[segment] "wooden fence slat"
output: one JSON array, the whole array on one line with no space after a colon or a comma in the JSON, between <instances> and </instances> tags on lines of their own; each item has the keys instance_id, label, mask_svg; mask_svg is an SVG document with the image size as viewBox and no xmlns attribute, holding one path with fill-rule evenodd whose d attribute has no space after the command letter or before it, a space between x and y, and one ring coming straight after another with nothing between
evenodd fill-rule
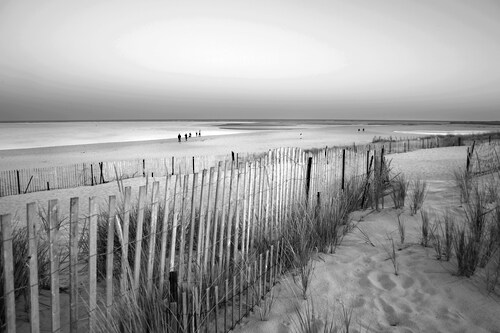
<instances>
[{"instance_id":1,"label":"wooden fence slat","mask_svg":"<svg viewBox=\"0 0 500 333\"><path fill-rule=\"evenodd\" d=\"M248 198L247 193L247 188L248 168L248 162L245 162L243 172L242 183L243 181L243 187L241 193L243 203L243 207L241 213L241 239L239 243L241 260L245 257L246 232L246 218L248 206L247 199ZM235 247L239 247L236 244Z\"/></svg>"},{"instance_id":2,"label":"wooden fence slat","mask_svg":"<svg viewBox=\"0 0 500 333\"><path fill-rule=\"evenodd\" d=\"M5 319L7 330L7 332L16 332L15 298L14 272L13 255L12 233L11 220L11 214L0 215L0 222L2 234L2 245L3 263L5 306Z\"/></svg>"},{"instance_id":3,"label":"wooden fence slat","mask_svg":"<svg viewBox=\"0 0 500 333\"><path fill-rule=\"evenodd\" d=\"M234 214L233 212L234 220L234 229L233 252L233 267L235 267L238 259L239 237L240 212L239 206L240 208L239 191L240 185L241 172L238 167L237 172L236 191L235 195ZM231 261L228 255L228 265ZM228 249L229 253L231 249L229 245Z\"/></svg>"},{"instance_id":4,"label":"wooden fence slat","mask_svg":"<svg viewBox=\"0 0 500 333\"><path fill-rule=\"evenodd\" d=\"M248 166L248 174L247 178L248 184L245 194L247 206L244 213L246 226L245 237L245 241L243 244L243 257L246 258L248 257L249 246L250 240L250 235L252 220L252 209L254 205L253 199L253 195L252 191L254 187L255 181L255 172L252 172L255 166L255 163L251 163L247 162Z\"/></svg>"},{"instance_id":5,"label":"wooden fence slat","mask_svg":"<svg viewBox=\"0 0 500 333\"><path fill-rule=\"evenodd\" d=\"M36 228L39 223L39 219L37 213L36 202L27 203L27 222L29 245L29 270L30 288L29 292L30 296L30 322L31 332L34 333L40 332L39 322L40 324L39 315L39 299L38 276L38 266L37 235Z\"/></svg>"},{"instance_id":6,"label":"wooden fence slat","mask_svg":"<svg viewBox=\"0 0 500 333\"><path fill-rule=\"evenodd\" d=\"M167 241L168 227L168 223L170 211L170 200L171 196L169 194L169 184L171 177L167 172L166 176L165 185L164 210L164 214L162 223L161 234L160 264L159 275L159 291L161 296L163 292L165 273L166 259Z\"/></svg>"},{"instance_id":7,"label":"wooden fence slat","mask_svg":"<svg viewBox=\"0 0 500 333\"><path fill-rule=\"evenodd\" d=\"M116 197L110 195L108 205L107 238L106 261L106 315L109 320L111 316L111 308L113 304L113 279L114 245L115 226L116 212Z\"/></svg>"},{"instance_id":8,"label":"wooden fence slat","mask_svg":"<svg viewBox=\"0 0 500 333\"><path fill-rule=\"evenodd\" d=\"M173 215L172 225L171 240L171 246L169 255L170 257L170 262L169 271L172 272L175 270L175 254L177 233L178 223L178 214L176 208L177 196L178 188L178 184L181 176L177 173L175 176L173 195L172 211ZM181 208L182 210L182 205Z\"/></svg>"},{"instance_id":9,"label":"wooden fence slat","mask_svg":"<svg viewBox=\"0 0 500 333\"><path fill-rule=\"evenodd\" d=\"M189 185L189 175L185 173L184 178L184 182L182 199L181 210L180 234L180 243L179 260L178 275L178 279L179 283L183 284L184 278L184 265L185 261L184 257L185 253L185 233L187 216L187 204L188 204L186 199L188 195ZM190 189L193 191L195 189Z\"/></svg>"},{"instance_id":10,"label":"wooden fence slat","mask_svg":"<svg viewBox=\"0 0 500 333\"><path fill-rule=\"evenodd\" d=\"M271 195L270 220L271 218L269 240L273 240L276 235L275 233L276 229L276 224L278 220L277 216L278 214L277 206L278 184L278 155L277 150L272 151L271 168Z\"/></svg>"},{"instance_id":11,"label":"wooden fence slat","mask_svg":"<svg viewBox=\"0 0 500 333\"><path fill-rule=\"evenodd\" d=\"M79 207L79 197L70 198L70 231L69 235L70 251L70 322L70 332L77 332L78 328L78 239Z\"/></svg>"},{"instance_id":12,"label":"wooden fence slat","mask_svg":"<svg viewBox=\"0 0 500 333\"><path fill-rule=\"evenodd\" d=\"M236 172L239 176L238 170L236 165L235 167L235 162L232 162L231 167L231 174L229 192L229 196L228 209L229 211L227 224L226 247L226 252L225 269L229 269L231 254L231 238L232 234L231 234L234 215L234 208L236 202L233 201L233 185L235 176L234 175L236 168Z\"/></svg>"},{"instance_id":13,"label":"wooden fence slat","mask_svg":"<svg viewBox=\"0 0 500 333\"><path fill-rule=\"evenodd\" d=\"M205 201L206 191L205 186L207 170L203 168L202 173L201 187L200 194L200 198L198 208L198 214L199 218L197 235L196 262L196 267L195 267L198 271L200 279L198 283L201 284L201 279L203 271L203 267L201 267L204 245L203 243L204 239L206 211L205 209ZM201 296L201 290L200 292L200 298Z\"/></svg>"},{"instance_id":14,"label":"wooden fence slat","mask_svg":"<svg viewBox=\"0 0 500 333\"><path fill-rule=\"evenodd\" d=\"M213 214L214 209L212 208L213 204L211 200L212 196L214 176L215 171L214 166L210 168L209 182L208 195L207 200L206 225L205 238L203 260L203 268L202 270L205 274L207 271L208 260L209 254L209 250L211 230ZM215 253L215 237L212 237L212 249ZM207 290L207 297L209 295Z\"/></svg>"},{"instance_id":15,"label":"wooden fence slat","mask_svg":"<svg viewBox=\"0 0 500 333\"><path fill-rule=\"evenodd\" d=\"M198 185L198 180L199 174L194 172L193 179L191 195L191 205L190 214L191 212L189 227L189 235L188 252L187 275L187 282L190 287L191 284L193 255L194 231L196 227L196 213L197 209L196 204L196 196Z\"/></svg>"},{"instance_id":16,"label":"wooden fence slat","mask_svg":"<svg viewBox=\"0 0 500 333\"><path fill-rule=\"evenodd\" d=\"M98 219L97 204L95 198L91 197L89 200L89 332L96 332L96 319L97 297L97 237Z\"/></svg>"},{"instance_id":17,"label":"wooden fence slat","mask_svg":"<svg viewBox=\"0 0 500 333\"><path fill-rule=\"evenodd\" d=\"M280 182L281 184L279 202L279 212L280 210L279 219L279 223L280 227L279 231L281 235L282 230L283 216L284 214L285 200L284 200L287 183L286 180L286 175L285 173L286 169L285 167L287 155L286 156L287 149L283 148L280 148L281 153L280 156Z\"/></svg>"},{"instance_id":18,"label":"wooden fence slat","mask_svg":"<svg viewBox=\"0 0 500 333\"><path fill-rule=\"evenodd\" d=\"M155 259L156 236L157 230L157 224L159 205L159 198L158 200L159 192L159 182L154 180L152 189L151 210L151 218L149 232L149 247L148 252L147 275L147 292L151 294L153 283L153 271Z\"/></svg>"},{"instance_id":19,"label":"wooden fence slat","mask_svg":"<svg viewBox=\"0 0 500 333\"><path fill-rule=\"evenodd\" d=\"M220 199L220 203L218 206L216 202L216 207L220 207L220 210L216 210L216 218L217 220L220 213L221 217L219 239L218 243L219 253L218 259L219 261L218 266L220 270L222 270L223 264L223 259L224 237L225 224L226 214L226 210L224 206L225 204L226 181L227 169L227 161L224 162L224 167L222 175L219 177L218 175L218 186L222 186L222 194ZM217 231L216 229L214 226L214 230ZM215 255L215 250L214 253Z\"/></svg>"},{"instance_id":20,"label":"wooden fence slat","mask_svg":"<svg viewBox=\"0 0 500 333\"><path fill-rule=\"evenodd\" d=\"M264 160L260 159L259 162L259 191L258 196L259 200L258 209L258 233L257 240L262 241L264 228L263 230L264 224L263 216L264 212L264 185L265 187L264 178L264 168L266 161L265 157Z\"/></svg>"},{"instance_id":21,"label":"wooden fence slat","mask_svg":"<svg viewBox=\"0 0 500 333\"><path fill-rule=\"evenodd\" d=\"M186 292L183 292L182 295L182 314L183 330L184 332L188 332L188 317L187 308L188 310L187 301L187 296Z\"/></svg>"},{"instance_id":22,"label":"wooden fence slat","mask_svg":"<svg viewBox=\"0 0 500 333\"><path fill-rule=\"evenodd\" d=\"M147 189L145 185L139 187L139 204L138 209L136 239L135 248L134 271L134 290L138 290L140 285L140 275L141 263L142 251L143 229L146 197L147 193Z\"/></svg>"},{"instance_id":23,"label":"wooden fence slat","mask_svg":"<svg viewBox=\"0 0 500 333\"><path fill-rule=\"evenodd\" d=\"M60 322L60 310L59 287L59 253L58 234L59 230L58 221L58 199L49 200L48 210L49 232L49 247L50 269L50 273L51 279L50 283L51 287L51 317L52 331L56 332L61 329Z\"/></svg>"},{"instance_id":24,"label":"wooden fence slat","mask_svg":"<svg viewBox=\"0 0 500 333\"><path fill-rule=\"evenodd\" d=\"M219 309L219 296L218 285L215 285L214 291L215 297L215 333L218 333Z\"/></svg>"},{"instance_id":25,"label":"wooden fence slat","mask_svg":"<svg viewBox=\"0 0 500 333\"><path fill-rule=\"evenodd\" d=\"M121 296L125 294L128 288L128 281L131 276L131 271L128 260L129 240L129 225L130 221L131 199L131 187L127 186L124 190L124 204L122 232L122 243L121 247L122 251L121 256L121 267L120 286L120 290Z\"/></svg>"}]
</instances>

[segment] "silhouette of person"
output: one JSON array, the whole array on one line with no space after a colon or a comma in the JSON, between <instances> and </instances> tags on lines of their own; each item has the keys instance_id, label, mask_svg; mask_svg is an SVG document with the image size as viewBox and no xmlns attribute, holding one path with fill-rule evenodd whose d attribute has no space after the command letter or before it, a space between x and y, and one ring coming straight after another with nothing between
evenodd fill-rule
<instances>
[{"instance_id":1,"label":"silhouette of person","mask_svg":"<svg viewBox=\"0 0 500 333\"><path fill-rule=\"evenodd\" d=\"M181 142L181 135L179 132L178 137L178 142Z\"/></svg>"},{"instance_id":2,"label":"silhouette of person","mask_svg":"<svg viewBox=\"0 0 500 333\"><path fill-rule=\"evenodd\" d=\"M201 130L199 130L198 135L201 136Z\"/></svg>"},{"instance_id":3,"label":"silhouette of person","mask_svg":"<svg viewBox=\"0 0 500 333\"><path fill-rule=\"evenodd\" d=\"M188 137L187 133L185 133L185 141L187 141Z\"/></svg>"},{"instance_id":4,"label":"silhouette of person","mask_svg":"<svg viewBox=\"0 0 500 333\"><path fill-rule=\"evenodd\" d=\"M191 136L191 131L189 134L190 139L192 135Z\"/></svg>"}]
</instances>

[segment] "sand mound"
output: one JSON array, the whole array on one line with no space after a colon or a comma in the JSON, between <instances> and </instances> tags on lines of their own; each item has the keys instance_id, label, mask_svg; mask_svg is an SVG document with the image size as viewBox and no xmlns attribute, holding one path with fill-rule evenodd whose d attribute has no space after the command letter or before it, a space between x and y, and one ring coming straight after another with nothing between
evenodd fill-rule
<instances>
[{"instance_id":1,"label":"sand mound","mask_svg":"<svg viewBox=\"0 0 500 333\"><path fill-rule=\"evenodd\" d=\"M500 298L496 295L490 295L486 292L484 276L480 270L471 278L456 277L456 263L436 260L434 249L420 245L421 235L421 219L418 213L412 217L408 208L398 210L387 207L379 212L367 210L353 213L352 218L358 226L347 235L334 254L317 254L314 259L315 269L310 288L309 302L300 297L300 289L293 281L291 273L284 277L274 289L276 300L267 321L261 321L256 313L252 315L235 331L244 332L296 332L296 307L303 309L313 302L319 325L323 314L340 319L343 305L353 309L351 328L353 332L500 332ZM431 220L448 210L461 211L458 192L453 181L453 169L465 163L465 147L451 147L419 151L391 156L393 169L403 173L412 179L422 179L428 181L429 191L423 207L431 213ZM406 240L401 244L397 224L398 213L406 226ZM392 248L390 238L395 242L398 267L398 276L388 253Z\"/></svg>"}]
</instances>

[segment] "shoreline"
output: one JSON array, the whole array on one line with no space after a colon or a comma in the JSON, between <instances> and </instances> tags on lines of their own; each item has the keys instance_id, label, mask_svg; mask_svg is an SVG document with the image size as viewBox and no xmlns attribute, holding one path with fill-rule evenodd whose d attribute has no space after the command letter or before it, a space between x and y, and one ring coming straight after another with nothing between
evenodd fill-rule
<instances>
[{"instance_id":1,"label":"shoreline","mask_svg":"<svg viewBox=\"0 0 500 333\"><path fill-rule=\"evenodd\" d=\"M207 134L197 137L192 137L187 141L183 140L179 143L176 137L156 140L125 141L72 145L0 150L0 170L10 170L49 167L95 162L174 157L195 156L199 157L212 156L225 156L234 153L261 153L273 149L283 147L294 147L304 149L339 146L359 145L372 143L374 138L412 138L429 136L421 132L485 131L485 127L477 126L429 125L425 126L405 125L373 125L367 126L356 124L335 125L295 123L294 126L281 126L262 128L256 124L248 127L246 123L238 127L238 134L230 131L225 134L211 135ZM500 126L489 126L488 131L500 131Z\"/></svg>"}]
</instances>

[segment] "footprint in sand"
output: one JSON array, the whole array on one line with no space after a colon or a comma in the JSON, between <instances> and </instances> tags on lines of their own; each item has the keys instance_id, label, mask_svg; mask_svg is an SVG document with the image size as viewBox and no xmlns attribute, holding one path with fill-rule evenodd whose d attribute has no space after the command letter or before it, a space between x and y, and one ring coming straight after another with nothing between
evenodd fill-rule
<instances>
[{"instance_id":1,"label":"footprint in sand","mask_svg":"<svg viewBox=\"0 0 500 333\"><path fill-rule=\"evenodd\" d=\"M402 287L405 289L409 289L414 284L415 280L413 278L406 276L403 278Z\"/></svg>"},{"instance_id":2,"label":"footprint in sand","mask_svg":"<svg viewBox=\"0 0 500 333\"><path fill-rule=\"evenodd\" d=\"M396 287L396 284L391 278L388 274L376 272L370 272L367 278L371 284L380 289L384 290L389 291Z\"/></svg>"},{"instance_id":3,"label":"footprint in sand","mask_svg":"<svg viewBox=\"0 0 500 333\"><path fill-rule=\"evenodd\" d=\"M366 303L365 297L359 296L353 301L352 305L354 308L358 308L363 307Z\"/></svg>"},{"instance_id":4,"label":"footprint in sand","mask_svg":"<svg viewBox=\"0 0 500 333\"><path fill-rule=\"evenodd\" d=\"M400 321L397 314L395 310L391 305L387 304L384 300L380 298L379 300L381 304L387 320L390 326L396 326L398 325Z\"/></svg>"},{"instance_id":5,"label":"footprint in sand","mask_svg":"<svg viewBox=\"0 0 500 333\"><path fill-rule=\"evenodd\" d=\"M419 277L417 278L421 286L421 288L420 289L426 294L433 296L437 294L437 290L433 287L429 285L429 283L426 278L421 277Z\"/></svg>"},{"instance_id":6,"label":"footprint in sand","mask_svg":"<svg viewBox=\"0 0 500 333\"><path fill-rule=\"evenodd\" d=\"M386 302L381 298L378 299L382 307L385 314L385 317L390 326L398 326L402 329L404 327L408 328L404 332L412 332L411 328L417 328L418 326L416 323L409 319L409 315L414 311L409 306L405 304L400 302L396 302L392 303L398 310L403 310L403 312L399 312L391 305Z\"/></svg>"}]
</instances>

